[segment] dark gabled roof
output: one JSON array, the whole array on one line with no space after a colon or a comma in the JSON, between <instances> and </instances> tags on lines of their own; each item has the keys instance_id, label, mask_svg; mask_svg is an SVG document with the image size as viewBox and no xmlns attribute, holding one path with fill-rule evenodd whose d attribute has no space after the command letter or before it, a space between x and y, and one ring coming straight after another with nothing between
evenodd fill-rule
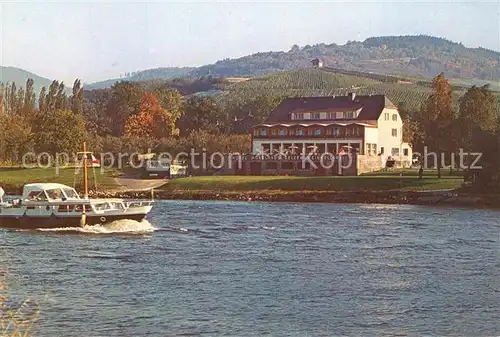
<instances>
[{"instance_id":1,"label":"dark gabled roof","mask_svg":"<svg viewBox=\"0 0 500 337\"><path fill-rule=\"evenodd\" d=\"M372 121L377 120L385 107L389 108L398 109L385 95L356 95L353 100L348 96L338 96L287 98L280 103L280 105L271 112L265 123L277 123L290 121L290 113L295 112L317 111L319 110L327 112L353 110L361 110L356 120Z\"/></svg>"}]
</instances>

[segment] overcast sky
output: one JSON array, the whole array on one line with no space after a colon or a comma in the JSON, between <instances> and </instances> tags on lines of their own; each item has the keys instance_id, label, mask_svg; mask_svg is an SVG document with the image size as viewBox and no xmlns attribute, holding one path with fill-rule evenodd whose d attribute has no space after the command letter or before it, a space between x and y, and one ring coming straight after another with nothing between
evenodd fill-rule
<instances>
[{"instance_id":1,"label":"overcast sky","mask_svg":"<svg viewBox=\"0 0 500 337\"><path fill-rule=\"evenodd\" d=\"M481 46L489 49L500 50L500 1L439 2L399 1L291 2L173 2L151 2L120 3L111 1L103 2L78 2L67 1L58 3L38 1L18 3L0 1L1 32L0 63L5 66L16 66L48 78L63 80L70 85L77 76L87 83L115 77L123 73L157 67L178 66L197 66L214 62L224 58L234 58L257 52L287 50L293 45L324 43L344 44L348 40L363 40L369 36L424 34L444 37L471 47Z\"/></svg>"}]
</instances>

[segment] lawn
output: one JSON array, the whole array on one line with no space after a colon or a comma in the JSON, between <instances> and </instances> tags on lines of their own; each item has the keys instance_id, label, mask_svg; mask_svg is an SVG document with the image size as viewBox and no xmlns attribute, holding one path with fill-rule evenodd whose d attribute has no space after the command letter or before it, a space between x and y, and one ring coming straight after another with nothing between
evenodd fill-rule
<instances>
[{"instance_id":1,"label":"lawn","mask_svg":"<svg viewBox=\"0 0 500 337\"><path fill-rule=\"evenodd\" d=\"M455 176L445 176L441 179L427 176L420 180L418 176L410 175L396 176L390 174L386 175L370 175L351 177L305 177L283 176L204 176L173 179L162 188L170 192L202 191L230 192L285 191L381 191L398 189L405 190L434 190L458 188L463 182L463 178Z\"/></svg>"},{"instance_id":2,"label":"lawn","mask_svg":"<svg viewBox=\"0 0 500 337\"><path fill-rule=\"evenodd\" d=\"M24 184L41 182L42 183L61 183L70 186L74 186L81 191L83 184L83 171L78 172L75 176L75 169L68 168L60 169L58 173L55 168L0 168L0 186L7 190L20 189ZM97 185L98 189L112 189L118 187L115 181L114 177L121 173L116 170L105 170L101 173L101 169L95 168L95 179L93 169L89 169L88 176L89 189L93 189L95 181Z\"/></svg>"}]
</instances>

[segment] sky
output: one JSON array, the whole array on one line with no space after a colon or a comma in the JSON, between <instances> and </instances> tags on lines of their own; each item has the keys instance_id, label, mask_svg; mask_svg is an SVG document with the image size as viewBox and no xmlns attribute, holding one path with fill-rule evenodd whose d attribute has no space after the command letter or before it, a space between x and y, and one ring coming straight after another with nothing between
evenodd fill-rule
<instances>
[{"instance_id":1,"label":"sky","mask_svg":"<svg viewBox=\"0 0 500 337\"><path fill-rule=\"evenodd\" d=\"M169 66L197 66L213 63L221 59L239 57L258 52L288 50L295 44L301 46L319 43L332 43L343 44L349 40L363 40L371 36L424 34L443 37L470 47L482 47L500 51L500 1L434 1L424 2L416 0L382 1L346 1L216 2L119 2L115 1L61 2L33 1L16 2L0 0L0 65L22 68L44 77L61 80L70 85L78 77L85 83L114 78L126 72Z\"/></svg>"}]
</instances>

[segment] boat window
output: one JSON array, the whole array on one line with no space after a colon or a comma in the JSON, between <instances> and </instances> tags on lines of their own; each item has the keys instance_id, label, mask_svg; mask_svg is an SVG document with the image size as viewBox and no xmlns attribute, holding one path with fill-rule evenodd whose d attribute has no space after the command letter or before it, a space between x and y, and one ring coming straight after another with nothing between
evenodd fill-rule
<instances>
[{"instance_id":1,"label":"boat window","mask_svg":"<svg viewBox=\"0 0 500 337\"><path fill-rule=\"evenodd\" d=\"M101 211L110 209L110 207L108 203L104 203L100 204L96 204L94 207L97 211Z\"/></svg>"},{"instance_id":2,"label":"boat window","mask_svg":"<svg viewBox=\"0 0 500 337\"><path fill-rule=\"evenodd\" d=\"M64 192L64 193L68 199L79 199L79 197L76 191L73 189L72 189L67 188L63 190Z\"/></svg>"},{"instance_id":3,"label":"boat window","mask_svg":"<svg viewBox=\"0 0 500 337\"><path fill-rule=\"evenodd\" d=\"M44 191L33 191L29 193L27 197L27 200L32 201L47 201L46 195L45 195Z\"/></svg>"},{"instance_id":4,"label":"boat window","mask_svg":"<svg viewBox=\"0 0 500 337\"><path fill-rule=\"evenodd\" d=\"M56 189L52 189L46 190L47 195L51 201L52 200L62 199L63 195L62 190L58 188Z\"/></svg>"}]
</instances>

